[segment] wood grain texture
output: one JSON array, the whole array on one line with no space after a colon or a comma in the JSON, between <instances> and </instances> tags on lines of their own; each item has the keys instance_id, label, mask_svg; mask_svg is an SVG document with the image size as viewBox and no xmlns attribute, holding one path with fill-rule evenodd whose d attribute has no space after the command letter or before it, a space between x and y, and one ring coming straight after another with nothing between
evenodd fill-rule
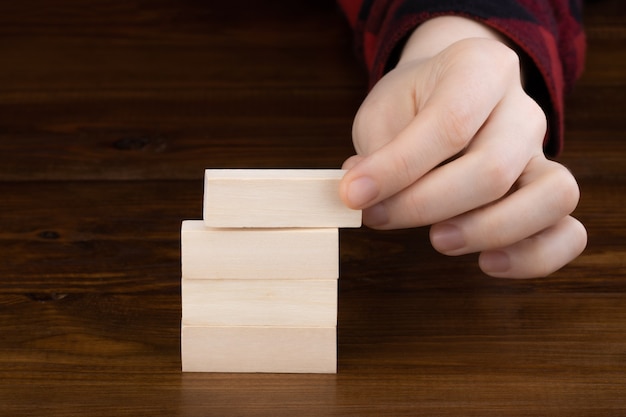
<instances>
[{"instance_id":1,"label":"wood grain texture","mask_svg":"<svg viewBox=\"0 0 626 417\"><path fill-rule=\"evenodd\" d=\"M223 372L258 373L336 373L337 363L336 327L231 326L196 326L183 324L181 332L182 372Z\"/></svg>"},{"instance_id":2,"label":"wood grain texture","mask_svg":"<svg viewBox=\"0 0 626 417\"><path fill-rule=\"evenodd\" d=\"M203 218L206 226L221 228L270 228L274 227L309 228L357 228L362 225L361 211L348 208L339 196L340 183L346 171L341 170L308 170L304 169L288 170L264 169L260 170L240 169L206 169L205 174L205 183L203 203Z\"/></svg>"},{"instance_id":3,"label":"wood grain texture","mask_svg":"<svg viewBox=\"0 0 626 417\"><path fill-rule=\"evenodd\" d=\"M181 285L182 321L183 325L202 326L250 326L337 327L337 298L338 284L337 280L191 280L183 279Z\"/></svg>"},{"instance_id":4,"label":"wood grain texture","mask_svg":"<svg viewBox=\"0 0 626 417\"><path fill-rule=\"evenodd\" d=\"M181 233L181 258L183 279L239 279L243 280L258 279L337 279L339 275L339 229L325 228L236 228L232 229L214 228L207 228L202 220L187 220L182 222Z\"/></svg>"},{"instance_id":5,"label":"wood grain texture","mask_svg":"<svg viewBox=\"0 0 626 417\"><path fill-rule=\"evenodd\" d=\"M626 384L626 122L623 115L626 93L626 11L621 0L588 0L584 11L590 46L585 74L567 101L565 152L559 157L578 177L583 197L575 213L589 229L589 247L576 261L546 279L521 281L487 279L477 268L475 256L446 258L430 248L427 229L375 232L369 229L341 230L337 375L181 374L180 369L180 224L183 219L201 218L204 168L337 168L352 151L349 135L352 118L365 92L365 76L351 49L350 34L333 1L251 1L245 10L227 2L93 0L88 7L78 0L25 0L0 4L0 313L0 415L107 416L325 416L623 416Z\"/></svg>"}]
</instances>

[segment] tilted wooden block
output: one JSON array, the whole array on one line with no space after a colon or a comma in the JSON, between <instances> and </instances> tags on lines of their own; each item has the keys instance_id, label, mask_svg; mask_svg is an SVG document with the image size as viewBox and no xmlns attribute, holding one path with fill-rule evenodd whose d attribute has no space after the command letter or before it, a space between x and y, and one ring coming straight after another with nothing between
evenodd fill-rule
<instances>
[{"instance_id":1,"label":"tilted wooden block","mask_svg":"<svg viewBox=\"0 0 626 417\"><path fill-rule=\"evenodd\" d=\"M217 229L207 228L201 220L187 220L182 222L181 238L182 279L337 279L339 275L339 244L338 229L323 228L317 229Z\"/></svg>"},{"instance_id":2,"label":"tilted wooden block","mask_svg":"<svg viewBox=\"0 0 626 417\"><path fill-rule=\"evenodd\" d=\"M339 194L339 183L345 172L341 170L235 169L216 170L208 169L205 173L204 206L204 221L208 227L323 227L340 228L361 226L361 211L349 209L341 200Z\"/></svg>"},{"instance_id":3,"label":"tilted wooden block","mask_svg":"<svg viewBox=\"0 0 626 417\"><path fill-rule=\"evenodd\" d=\"M188 280L182 279L182 324L191 325L216 326L259 326L293 326L297 327L308 326L326 327L337 326L337 280Z\"/></svg>"},{"instance_id":4,"label":"tilted wooden block","mask_svg":"<svg viewBox=\"0 0 626 417\"><path fill-rule=\"evenodd\" d=\"M181 343L182 371L187 372L256 372L279 373L336 373L337 361L336 338L336 327L208 327L183 325Z\"/></svg>"}]
</instances>

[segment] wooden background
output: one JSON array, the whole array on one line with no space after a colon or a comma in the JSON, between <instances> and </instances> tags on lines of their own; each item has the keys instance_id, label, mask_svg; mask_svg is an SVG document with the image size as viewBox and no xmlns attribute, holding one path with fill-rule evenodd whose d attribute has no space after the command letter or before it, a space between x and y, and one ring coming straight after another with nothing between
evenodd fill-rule
<instances>
[{"instance_id":1,"label":"wooden background","mask_svg":"<svg viewBox=\"0 0 626 417\"><path fill-rule=\"evenodd\" d=\"M181 374L180 369L180 267L179 230L181 220L201 217L203 168L212 167L337 168L351 152L351 119L365 93L364 70L353 56L349 28L331 0L256 0L245 3L189 0L22 0L0 4L0 415L135 416L327 416L490 416L626 416L626 118L626 11L622 0L599 0L587 3L586 18L590 46L586 73L568 102L566 149L560 159L574 171L582 187L582 200L576 214L589 228L589 247L579 259L547 279L525 281L493 280L479 273L474 255L448 259L430 248L426 229L380 232L365 229L341 231L338 375Z\"/></svg>"}]
</instances>

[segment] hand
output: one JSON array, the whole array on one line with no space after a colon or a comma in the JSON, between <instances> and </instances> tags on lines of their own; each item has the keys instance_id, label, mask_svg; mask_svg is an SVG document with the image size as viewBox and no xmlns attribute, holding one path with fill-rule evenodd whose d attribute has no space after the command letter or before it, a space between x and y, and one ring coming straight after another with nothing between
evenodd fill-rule
<instances>
[{"instance_id":1,"label":"hand","mask_svg":"<svg viewBox=\"0 0 626 417\"><path fill-rule=\"evenodd\" d=\"M443 48L432 56L422 51L433 48L433 42L425 42L423 37L407 47L412 53L404 53L396 68L383 77L366 98L354 120L353 139L357 154L343 164L347 172L341 184L342 197L348 206L364 210L364 223L372 228L389 229L431 225L430 239L434 248L448 256L480 252L479 265L486 274L499 277L534 277L547 275L560 268L581 253L586 244L586 232L582 224L569 215L578 204L579 192L575 179L565 167L546 158L542 148L546 130L545 116L541 108L523 91L518 56L498 38L481 37L450 37Z\"/></svg>"}]
</instances>

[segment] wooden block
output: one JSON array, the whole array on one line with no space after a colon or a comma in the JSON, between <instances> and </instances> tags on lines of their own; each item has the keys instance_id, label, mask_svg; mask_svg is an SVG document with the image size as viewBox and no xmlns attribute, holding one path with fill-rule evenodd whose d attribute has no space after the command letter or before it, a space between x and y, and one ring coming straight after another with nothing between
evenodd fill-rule
<instances>
[{"instance_id":1,"label":"wooden block","mask_svg":"<svg viewBox=\"0 0 626 417\"><path fill-rule=\"evenodd\" d=\"M208 227L327 227L336 228L361 226L361 211L350 209L344 205L339 196L339 183L346 171L340 170L321 170L233 169L217 170L207 169L205 173L204 206L204 221Z\"/></svg>"},{"instance_id":2,"label":"wooden block","mask_svg":"<svg viewBox=\"0 0 626 417\"><path fill-rule=\"evenodd\" d=\"M208 327L183 325L181 338L182 368L183 372L256 372L279 373L336 373L337 361L336 338L336 327Z\"/></svg>"},{"instance_id":3,"label":"wooden block","mask_svg":"<svg viewBox=\"0 0 626 417\"><path fill-rule=\"evenodd\" d=\"M187 220L182 223L181 236L182 279L337 279L339 275L339 244L338 229L213 229L205 227L201 220Z\"/></svg>"},{"instance_id":4,"label":"wooden block","mask_svg":"<svg viewBox=\"0 0 626 417\"><path fill-rule=\"evenodd\" d=\"M284 326L301 327L306 326L331 327L337 325L337 280L188 280L182 279L182 324L191 325L214 326Z\"/></svg>"}]
</instances>

